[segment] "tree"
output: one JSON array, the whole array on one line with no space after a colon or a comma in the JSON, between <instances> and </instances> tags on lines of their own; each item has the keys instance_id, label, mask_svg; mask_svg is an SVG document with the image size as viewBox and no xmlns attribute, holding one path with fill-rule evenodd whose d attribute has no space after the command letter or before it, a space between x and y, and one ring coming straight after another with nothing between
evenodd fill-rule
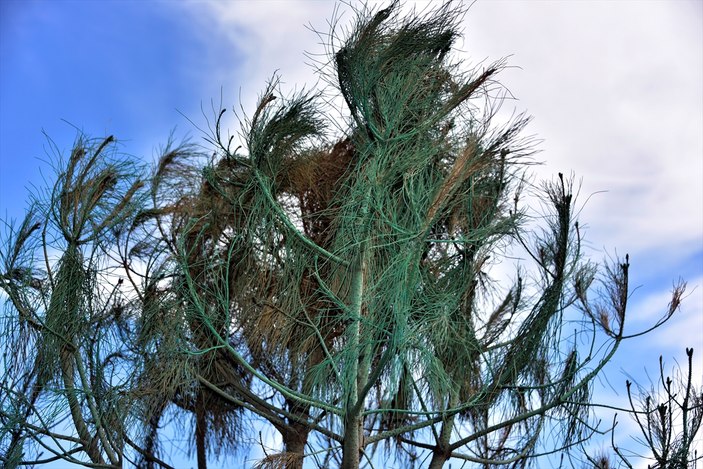
<instances>
[{"instance_id":1,"label":"tree","mask_svg":"<svg viewBox=\"0 0 703 469\"><path fill-rule=\"evenodd\" d=\"M622 409L636 422L641 434L639 441L650 453L653 464L647 464L650 469L684 469L697 467L697 462L703 457L695 449L696 438L703 422L703 393L695 386L693 376L693 348L686 348L687 368L684 372L678 368L674 379L666 375L663 360L661 355L659 361L659 379L655 390L654 386L648 391L639 386L637 396L633 397L632 388L633 382L626 380L626 386L630 409ZM643 458L635 452L622 448L615 443L615 431L612 435L612 448L620 467L632 468L632 457ZM606 455L596 459L588 456L589 461L599 468L616 467ZM617 413L613 419L613 431L617 423Z\"/></svg>"},{"instance_id":2,"label":"tree","mask_svg":"<svg viewBox=\"0 0 703 469\"><path fill-rule=\"evenodd\" d=\"M8 353L4 354L2 389L2 434L3 462L9 467L28 463L22 452L27 440L45 447L44 437L49 437L55 457L33 461L39 463L60 458L73 462L81 462L74 455L82 451L94 464L122 466L124 449L129 441L126 429L133 405L125 394L130 387L129 376L120 371L124 357L120 339L120 282L111 287L104 279L114 267L109 254L116 240L115 235L132 219L138 206L138 194L144 185L134 164L118 157L113 150L113 136L100 141L78 140L68 160L60 162L61 170L53 187L36 202L19 228L11 231L2 251L3 273L0 284L7 297L8 314L3 317L3 342ZM73 423L70 435L61 435L51 431L66 417ZM36 248L42 249L42 259L37 258Z\"/></svg>"},{"instance_id":3,"label":"tree","mask_svg":"<svg viewBox=\"0 0 703 469\"><path fill-rule=\"evenodd\" d=\"M332 136L320 95L302 93L284 98L273 79L242 126L243 147L232 148L234 138L222 135L222 110L209 134L212 158L190 144L168 145L150 174L113 152L114 140L79 140L67 162L59 162L57 184L35 204L28 217L4 244L2 284L10 306L3 320L4 342L18 353L8 358L3 386L1 442L7 466L27 463L26 448L38 445L68 461L117 468L129 460L147 467L166 466L158 450L159 430L168 411L192 416L198 465L206 468L207 451L236 450L261 418L281 434L284 450L261 461L260 467L299 467L320 448L326 455L322 464L353 468L370 459L380 443L410 464L423 451L430 454L429 467L441 467L452 457L488 466L523 467L539 455L568 449L589 438L590 385L623 341L628 294L628 258L604 269L602 295L592 301L599 267L583 258L571 180L561 175L541 188L545 225L535 227L521 198L532 145L521 133L528 120L522 116L499 128L491 123L500 99L492 96L501 62L467 74L451 56L463 10L450 2L430 12L402 17L396 2L379 11L363 9L330 58L333 70L327 74L346 104L349 118ZM535 263L531 277L519 269L511 286L496 287L489 272L515 244ZM558 428L563 438L550 444L543 437ZM61 434L57 427L69 415L73 428ZM683 292L683 284L674 291L674 306ZM675 313L673 305L659 324Z\"/></svg>"}]
</instances>

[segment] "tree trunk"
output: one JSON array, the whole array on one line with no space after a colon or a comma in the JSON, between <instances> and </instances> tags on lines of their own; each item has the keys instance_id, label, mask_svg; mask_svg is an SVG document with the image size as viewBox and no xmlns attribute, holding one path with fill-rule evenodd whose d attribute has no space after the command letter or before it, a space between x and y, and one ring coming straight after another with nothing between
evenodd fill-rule
<instances>
[{"instance_id":1,"label":"tree trunk","mask_svg":"<svg viewBox=\"0 0 703 469\"><path fill-rule=\"evenodd\" d=\"M363 405L359 405L363 398L358 394L365 386L365 377L361 376L360 364L361 356L360 345L362 307L364 292L365 246L363 246L355 267L352 273L352 282L350 290L350 309L353 313L353 319L345 331L347 339L347 347L351 350L350 357L345 370L345 395L344 435L342 469L358 469L362 442Z\"/></svg>"},{"instance_id":2,"label":"tree trunk","mask_svg":"<svg viewBox=\"0 0 703 469\"><path fill-rule=\"evenodd\" d=\"M450 456L440 448L436 448L433 451L433 455L431 460L428 469L441 469Z\"/></svg>"},{"instance_id":3,"label":"tree trunk","mask_svg":"<svg viewBox=\"0 0 703 469\"><path fill-rule=\"evenodd\" d=\"M433 454L428 469L441 469L449 458L450 458L451 454L450 444L452 431L454 424L455 417L453 415L443 420L442 425L437 443L433 451ZM449 408L455 407L458 401L456 397L457 392L453 392L448 404Z\"/></svg>"},{"instance_id":4,"label":"tree trunk","mask_svg":"<svg viewBox=\"0 0 703 469\"><path fill-rule=\"evenodd\" d=\"M362 427L363 417L359 414L347 417L345 423L343 451L342 469L358 469L359 467L361 447L362 443L361 439L362 435Z\"/></svg>"},{"instance_id":5,"label":"tree trunk","mask_svg":"<svg viewBox=\"0 0 703 469\"><path fill-rule=\"evenodd\" d=\"M286 432L283 436L283 440L285 451L289 457L286 459L284 469L302 469L303 466L305 447L308 438L309 430L303 426L298 424L292 424L292 432Z\"/></svg>"},{"instance_id":6,"label":"tree trunk","mask_svg":"<svg viewBox=\"0 0 703 469\"><path fill-rule=\"evenodd\" d=\"M207 425L206 414L204 406L204 396L200 395L197 400L195 412L196 424L195 432L196 446L198 469L207 469L206 439L207 431Z\"/></svg>"},{"instance_id":7,"label":"tree trunk","mask_svg":"<svg viewBox=\"0 0 703 469\"><path fill-rule=\"evenodd\" d=\"M158 408L149 418L147 427L148 431L145 438L144 447L144 452L142 462L143 466L141 465L138 467L145 467L145 469L157 469L154 458L157 450L158 438L159 422L166 405L165 403L161 402Z\"/></svg>"}]
</instances>

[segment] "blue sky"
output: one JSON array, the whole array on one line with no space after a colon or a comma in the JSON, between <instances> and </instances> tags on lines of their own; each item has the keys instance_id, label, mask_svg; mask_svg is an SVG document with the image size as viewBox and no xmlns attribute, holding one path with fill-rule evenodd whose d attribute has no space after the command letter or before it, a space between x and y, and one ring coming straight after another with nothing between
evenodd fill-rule
<instances>
[{"instance_id":1,"label":"blue sky","mask_svg":"<svg viewBox=\"0 0 703 469\"><path fill-rule=\"evenodd\" d=\"M238 50L217 34L204 35L189 25L189 18L182 10L171 8L171 2L103 1L23 1L3 0L0 33L1 68L0 83L0 154L2 158L2 174L0 181L0 206L12 216L20 216L27 182L37 182L37 158L46 159L44 131L64 150L69 148L76 135L76 127L92 136L115 135L123 144L124 151L150 159L154 148L165 142L172 129L179 136L194 130L176 110L196 120L200 115L200 103L219 96L219 86L237 82L237 68L224 66L238 62ZM203 84L209 82L213 90L206 90Z\"/></svg>"},{"instance_id":2,"label":"blue sky","mask_svg":"<svg viewBox=\"0 0 703 469\"><path fill-rule=\"evenodd\" d=\"M623 390L621 369L639 376L645 367L654 370L660 353L670 363L684 358L683 347L694 346L699 359L696 375L703 382L703 110L703 3L695 1L656 2L529 2L505 1L474 3L466 18L462 55L470 66L510 56L502 81L519 100L505 103L506 111L526 111L535 117L528 131L543 140L538 158L546 164L536 169L539 178L572 171L582 180L583 221L588 225L588 251L597 261L609 254L630 252L632 259L632 284L639 287L632 299L633 328L646 326L666 305L666 294L677 277L687 279L691 293L677 319L651 336L629 345L609 369L612 385ZM211 101L250 110L268 78L278 70L285 91L317 82L302 52L323 53L319 38L306 25L325 31L335 7L332 1L261 1L257 2L177 1L36 1L0 0L0 218L19 218L23 214L28 186L43 184L40 168L50 176L45 131L63 152L69 150L76 136L76 127L93 136L116 135L124 151L149 161L174 130L177 139L189 134L197 141L202 135L181 114L202 124L201 106L208 115ZM341 5L341 23L351 18L348 7Z\"/></svg>"}]
</instances>

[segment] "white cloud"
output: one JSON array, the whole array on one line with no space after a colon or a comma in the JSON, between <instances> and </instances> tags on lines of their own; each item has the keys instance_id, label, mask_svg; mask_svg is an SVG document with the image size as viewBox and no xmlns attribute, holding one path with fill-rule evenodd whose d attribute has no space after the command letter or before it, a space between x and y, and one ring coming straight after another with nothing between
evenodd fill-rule
<instances>
[{"instance_id":1,"label":"white cloud","mask_svg":"<svg viewBox=\"0 0 703 469\"><path fill-rule=\"evenodd\" d=\"M242 61L230 65L240 82L225 84L236 89L229 90L229 94L236 94L241 103L224 103L230 109L232 104L238 108L240 104L250 115L253 111L257 97L274 74L281 75L284 91L311 89L318 79L306 62L310 62L305 53L321 53L324 49L315 33L309 29L310 25L317 30L325 31L329 28L326 22L334 12L334 2L284 1L231 2L205 1L201 2L185 2L180 6L195 19L206 35L213 28L230 41L232 47L236 48L242 56Z\"/></svg>"},{"instance_id":2,"label":"white cloud","mask_svg":"<svg viewBox=\"0 0 703 469\"><path fill-rule=\"evenodd\" d=\"M662 3L484 2L475 4L469 14L466 48L477 57L514 54L510 61L523 70L509 70L504 76L505 82L519 99L518 108L524 107L536 117L531 129L544 139L542 159L548 164L539 171L544 174L573 170L584 179L584 195L603 190L609 191L590 200L583 217L591 226L591 238L596 246L615 246L634 252L676 246L686 250L700 249L703 235L703 87L703 37L699 16L691 15L681 3Z\"/></svg>"}]
</instances>

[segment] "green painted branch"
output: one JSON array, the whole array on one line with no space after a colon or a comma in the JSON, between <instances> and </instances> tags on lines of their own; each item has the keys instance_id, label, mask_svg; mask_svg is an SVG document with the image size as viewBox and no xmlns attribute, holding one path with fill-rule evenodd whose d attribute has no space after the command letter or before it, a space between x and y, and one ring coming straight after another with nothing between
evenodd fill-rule
<instances>
[{"instance_id":1,"label":"green painted branch","mask_svg":"<svg viewBox=\"0 0 703 469\"><path fill-rule=\"evenodd\" d=\"M101 416L96 407L89 383L85 371L78 349L75 349L73 354L79 375L86 397L86 401L97 431L99 439L111 463L115 465L120 465L120 459L116 453L120 451L120 448L114 447L113 443L106 433L105 428L102 422Z\"/></svg>"},{"instance_id":2,"label":"green painted branch","mask_svg":"<svg viewBox=\"0 0 703 469\"><path fill-rule=\"evenodd\" d=\"M203 322L216 339L233 357L238 362L249 372L266 384L279 391L283 395L294 400L322 409L326 410L336 415L343 415L343 411L336 407L327 404L321 401L310 398L295 391L282 384L268 378L257 370L223 338L210 322L206 320ZM188 270L184 268L186 280L191 299L203 317L206 318L206 314L195 285L193 279L187 274Z\"/></svg>"},{"instance_id":3,"label":"green painted branch","mask_svg":"<svg viewBox=\"0 0 703 469\"><path fill-rule=\"evenodd\" d=\"M363 416L373 412L362 410L364 401L369 392L373 388L374 384L383 372L387 364L394 355L393 354L397 352L389 346L383 353L380 359L370 374L366 384L361 391L356 405L354 411L357 412L362 411Z\"/></svg>"},{"instance_id":4,"label":"green painted branch","mask_svg":"<svg viewBox=\"0 0 703 469\"><path fill-rule=\"evenodd\" d=\"M69 409L78 435L86 453L94 463L104 464L104 460L98 449L93 443L93 439L83 418L73 382L74 378L73 367L71 363L73 355L63 351L64 356L60 358L61 366L61 373L65 388L65 395L69 405Z\"/></svg>"},{"instance_id":5,"label":"green painted branch","mask_svg":"<svg viewBox=\"0 0 703 469\"><path fill-rule=\"evenodd\" d=\"M520 415L499 424L494 425L463 439L451 444L451 450L453 451L475 439L519 422L538 414L543 413L559 405L566 403L573 394L588 384L603 368L610 360L618 348L620 341L616 340L613 347L594 369L572 388L550 404ZM447 409L438 416L439 412L402 412L408 415L437 415L437 416L420 422L380 433L366 438L365 443L367 445L413 431L422 429L440 422L448 415L460 413L476 405L477 399L475 398L455 408ZM388 412L388 409L375 411L369 411L368 413Z\"/></svg>"},{"instance_id":6,"label":"green painted branch","mask_svg":"<svg viewBox=\"0 0 703 469\"><path fill-rule=\"evenodd\" d=\"M253 172L260 187L262 193L265 197L271 208L291 234L301 241L303 244L322 257L344 266L349 266L348 262L323 248L315 243L298 230L287 215L275 200L267 187L263 178L258 171L254 169Z\"/></svg>"},{"instance_id":7,"label":"green painted branch","mask_svg":"<svg viewBox=\"0 0 703 469\"><path fill-rule=\"evenodd\" d=\"M309 326L313 329L319 342L325 356L333 370L336 378L339 381L341 381L341 374L336 364L334 359L331 354L319 329L313 323L305 307L302 307Z\"/></svg>"},{"instance_id":8,"label":"green painted branch","mask_svg":"<svg viewBox=\"0 0 703 469\"><path fill-rule=\"evenodd\" d=\"M619 347L620 340L615 340L612 348L608 353L598 364L594 369L583 378L571 389L548 404L529 412L524 413L500 423L493 425L473 434L454 443L451 446L452 451L480 437L525 420L533 416L541 414L567 402L570 397L582 388L588 385L611 359Z\"/></svg>"}]
</instances>

